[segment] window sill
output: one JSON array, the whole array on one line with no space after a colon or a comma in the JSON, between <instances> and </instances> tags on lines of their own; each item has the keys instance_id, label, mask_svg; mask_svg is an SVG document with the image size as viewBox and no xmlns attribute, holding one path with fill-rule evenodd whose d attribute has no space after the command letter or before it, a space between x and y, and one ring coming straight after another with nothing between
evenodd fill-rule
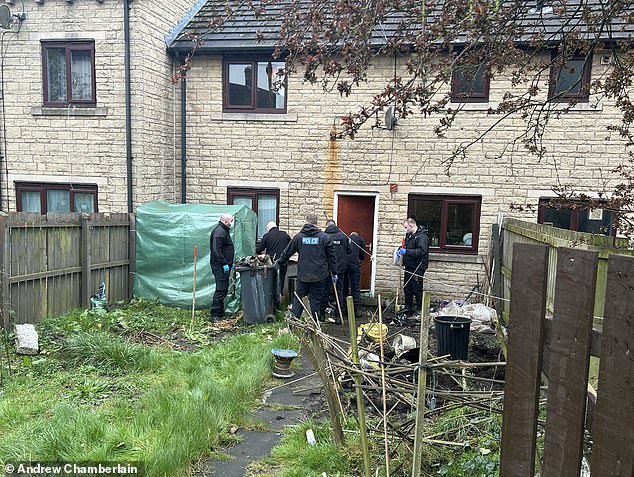
<instances>
[{"instance_id":1,"label":"window sill","mask_svg":"<svg viewBox=\"0 0 634 477\"><path fill-rule=\"evenodd\" d=\"M449 102L444 110L477 111L486 112L491 109L494 110L498 107L498 103L486 102L482 103L474 102L467 102L463 103L453 102ZM603 105L602 101L591 101L589 102L580 102L571 107L570 108L570 112L599 112L603 111ZM560 111L565 109L570 106L568 102L551 102L551 111Z\"/></svg>"},{"instance_id":2,"label":"window sill","mask_svg":"<svg viewBox=\"0 0 634 477\"><path fill-rule=\"evenodd\" d=\"M90 107L55 107L33 106L31 109L31 116L46 116L69 117L106 117L108 114L108 108L104 106Z\"/></svg>"},{"instance_id":3,"label":"window sill","mask_svg":"<svg viewBox=\"0 0 634 477\"><path fill-rule=\"evenodd\" d=\"M295 113L274 114L268 113L254 113L250 112L246 113L236 112L224 112L222 113L212 113L211 117L212 121L245 121L268 122L297 122L297 114Z\"/></svg>"},{"instance_id":4,"label":"window sill","mask_svg":"<svg viewBox=\"0 0 634 477\"><path fill-rule=\"evenodd\" d=\"M498 107L498 103L484 102L450 102L445 109L449 110L472 111L489 111L490 109L494 109Z\"/></svg>"},{"instance_id":5,"label":"window sill","mask_svg":"<svg viewBox=\"0 0 634 477\"><path fill-rule=\"evenodd\" d=\"M444 262L463 263L467 263L478 264L482 263L482 259L480 255L476 254L467 254L449 253L435 252L431 251L429 257L429 262Z\"/></svg>"}]
</instances>

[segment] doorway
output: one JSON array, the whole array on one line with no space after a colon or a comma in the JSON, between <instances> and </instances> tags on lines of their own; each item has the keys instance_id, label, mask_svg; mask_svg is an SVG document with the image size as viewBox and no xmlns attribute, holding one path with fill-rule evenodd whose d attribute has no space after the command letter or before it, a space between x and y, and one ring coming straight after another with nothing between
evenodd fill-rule
<instances>
[{"instance_id":1,"label":"doorway","mask_svg":"<svg viewBox=\"0 0 634 477\"><path fill-rule=\"evenodd\" d=\"M361 273L361 290L370 291L374 296L374 281L376 269L376 261L368 259L373 255L376 245L377 231L378 193L335 192L334 216L339 228L348 235L352 232L356 232L365 240L368 254L362 264Z\"/></svg>"}]
</instances>

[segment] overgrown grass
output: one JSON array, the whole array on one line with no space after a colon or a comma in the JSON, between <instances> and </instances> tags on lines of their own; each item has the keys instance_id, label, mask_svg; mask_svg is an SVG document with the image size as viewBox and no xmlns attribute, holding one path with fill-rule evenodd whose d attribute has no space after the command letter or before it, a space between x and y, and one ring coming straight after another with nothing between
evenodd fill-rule
<instances>
[{"instance_id":1,"label":"overgrown grass","mask_svg":"<svg viewBox=\"0 0 634 477\"><path fill-rule=\"evenodd\" d=\"M236 438L228 431L232 426L249 424L245 418L255 406L262 390L269 380L273 347L298 347L294 339L277 324L245 329L245 333L205 346L192 354L127 342L125 338L106 331L124 321L128 325L161 332L189 323L190 316L173 309L143 303L143 310L136 306L91 317L78 312L46 322L42 326L44 343L51 333L56 335L44 356L14 362L18 367L0 392L0 462L28 460L55 461L142 461L148 476L184 476L193 463L211 454L222 444Z\"/></svg>"}]
</instances>

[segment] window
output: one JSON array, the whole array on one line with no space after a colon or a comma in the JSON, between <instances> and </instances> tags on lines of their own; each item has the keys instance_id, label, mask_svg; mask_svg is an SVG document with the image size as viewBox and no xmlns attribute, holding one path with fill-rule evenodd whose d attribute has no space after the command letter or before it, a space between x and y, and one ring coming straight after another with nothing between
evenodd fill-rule
<instances>
[{"instance_id":1,"label":"window","mask_svg":"<svg viewBox=\"0 0 634 477\"><path fill-rule=\"evenodd\" d=\"M583 55L576 55L570 58L566 59L563 65L561 63L562 59L553 52L553 64L551 68L551 76L549 88L549 98L554 101L560 101L564 102L572 100L587 102L589 97L590 80L591 70L591 57L587 58Z\"/></svg>"},{"instance_id":2,"label":"window","mask_svg":"<svg viewBox=\"0 0 634 477\"><path fill-rule=\"evenodd\" d=\"M284 83L285 61L275 61L271 59L250 59L225 60L224 71L224 111L243 112L286 113L286 84Z\"/></svg>"},{"instance_id":3,"label":"window","mask_svg":"<svg viewBox=\"0 0 634 477\"><path fill-rule=\"evenodd\" d=\"M97 199L97 185L75 184L62 184L40 183L16 182L16 196L17 210L22 212L49 213L68 213L72 212L87 213L98 212Z\"/></svg>"},{"instance_id":4,"label":"window","mask_svg":"<svg viewBox=\"0 0 634 477\"><path fill-rule=\"evenodd\" d=\"M452 77L451 92L451 98L452 102L488 102L489 98L489 91L490 79L487 65L484 63L477 65L463 65L454 69Z\"/></svg>"},{"instance_id":5,"label":"window","mask_svg":"<svg viewBox=\"0 0 634 477\"><path fill-rule=\"evenodd\" d=\"M428 228L427 233L429 237L431 250L458 253L477 253L479 232L481 197L475 197L424 195L409 194L408 214L416 218L418 224Z\"/></svg>"},{"instance_id":6,"label":"window","mask_svg":"<svg viewBox=\"0 0 634 477\"><path fill-rule=\"evenodd\" d=\"M94 42L80 41L65 42L48 41L42 42L43 90L44 106L63 107L70 105L81 106L92 106L96 105L95 60Z\"/></svg>"},{"instance_id":7,"label":"window","mask_svg":"<svg viewBox=\"0 0 634 477\"><path fill-rule=\"evenodd\" d=\"M560 208L550 207L549 198L543 198L539 200L538 215L538 223L549 225L559 228L582 232L604 235L614 235L616 232L612 224L614 220L614 215L612 211L606 209L568 208Z\"/></svg>"},{"instance_id":8,"label":"window","mask_svg":"<svg viewBox=\"0 0 634 477\"><path fill-rule=\"evenodd\" d=\"M245 205L255 212L257 216L257 240L260 240L266 231L266 225L272 221L279 224L279 190L275 189L259 189L237 188L230 188L227 192L228 195L227 200L228 205Z\"/></svg>"}]
</instances>

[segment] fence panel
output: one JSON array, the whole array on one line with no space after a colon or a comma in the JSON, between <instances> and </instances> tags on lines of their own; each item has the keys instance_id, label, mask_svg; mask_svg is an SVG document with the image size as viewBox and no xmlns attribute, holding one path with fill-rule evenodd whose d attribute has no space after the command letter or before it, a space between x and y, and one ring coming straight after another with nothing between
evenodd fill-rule
<instances>
[{"instance_id":1,"label":"fence panel","mask_svg":"<svg viewBox=\"0 0 634 477\"><path fill-rule=\"evenodd\" d=\"M130 253L130 216L126 214L49 214L45 215L12 212L8 214L0 214L0 247L2 275L2 325L8 327L11 321L18 323L37 323L42 317L61 314L73 308L89 306L90 296L96 292L102 280L106 282L108 301L116 301L130 297L130 257L135 258Z\"/></svg>"}]
</instances>

